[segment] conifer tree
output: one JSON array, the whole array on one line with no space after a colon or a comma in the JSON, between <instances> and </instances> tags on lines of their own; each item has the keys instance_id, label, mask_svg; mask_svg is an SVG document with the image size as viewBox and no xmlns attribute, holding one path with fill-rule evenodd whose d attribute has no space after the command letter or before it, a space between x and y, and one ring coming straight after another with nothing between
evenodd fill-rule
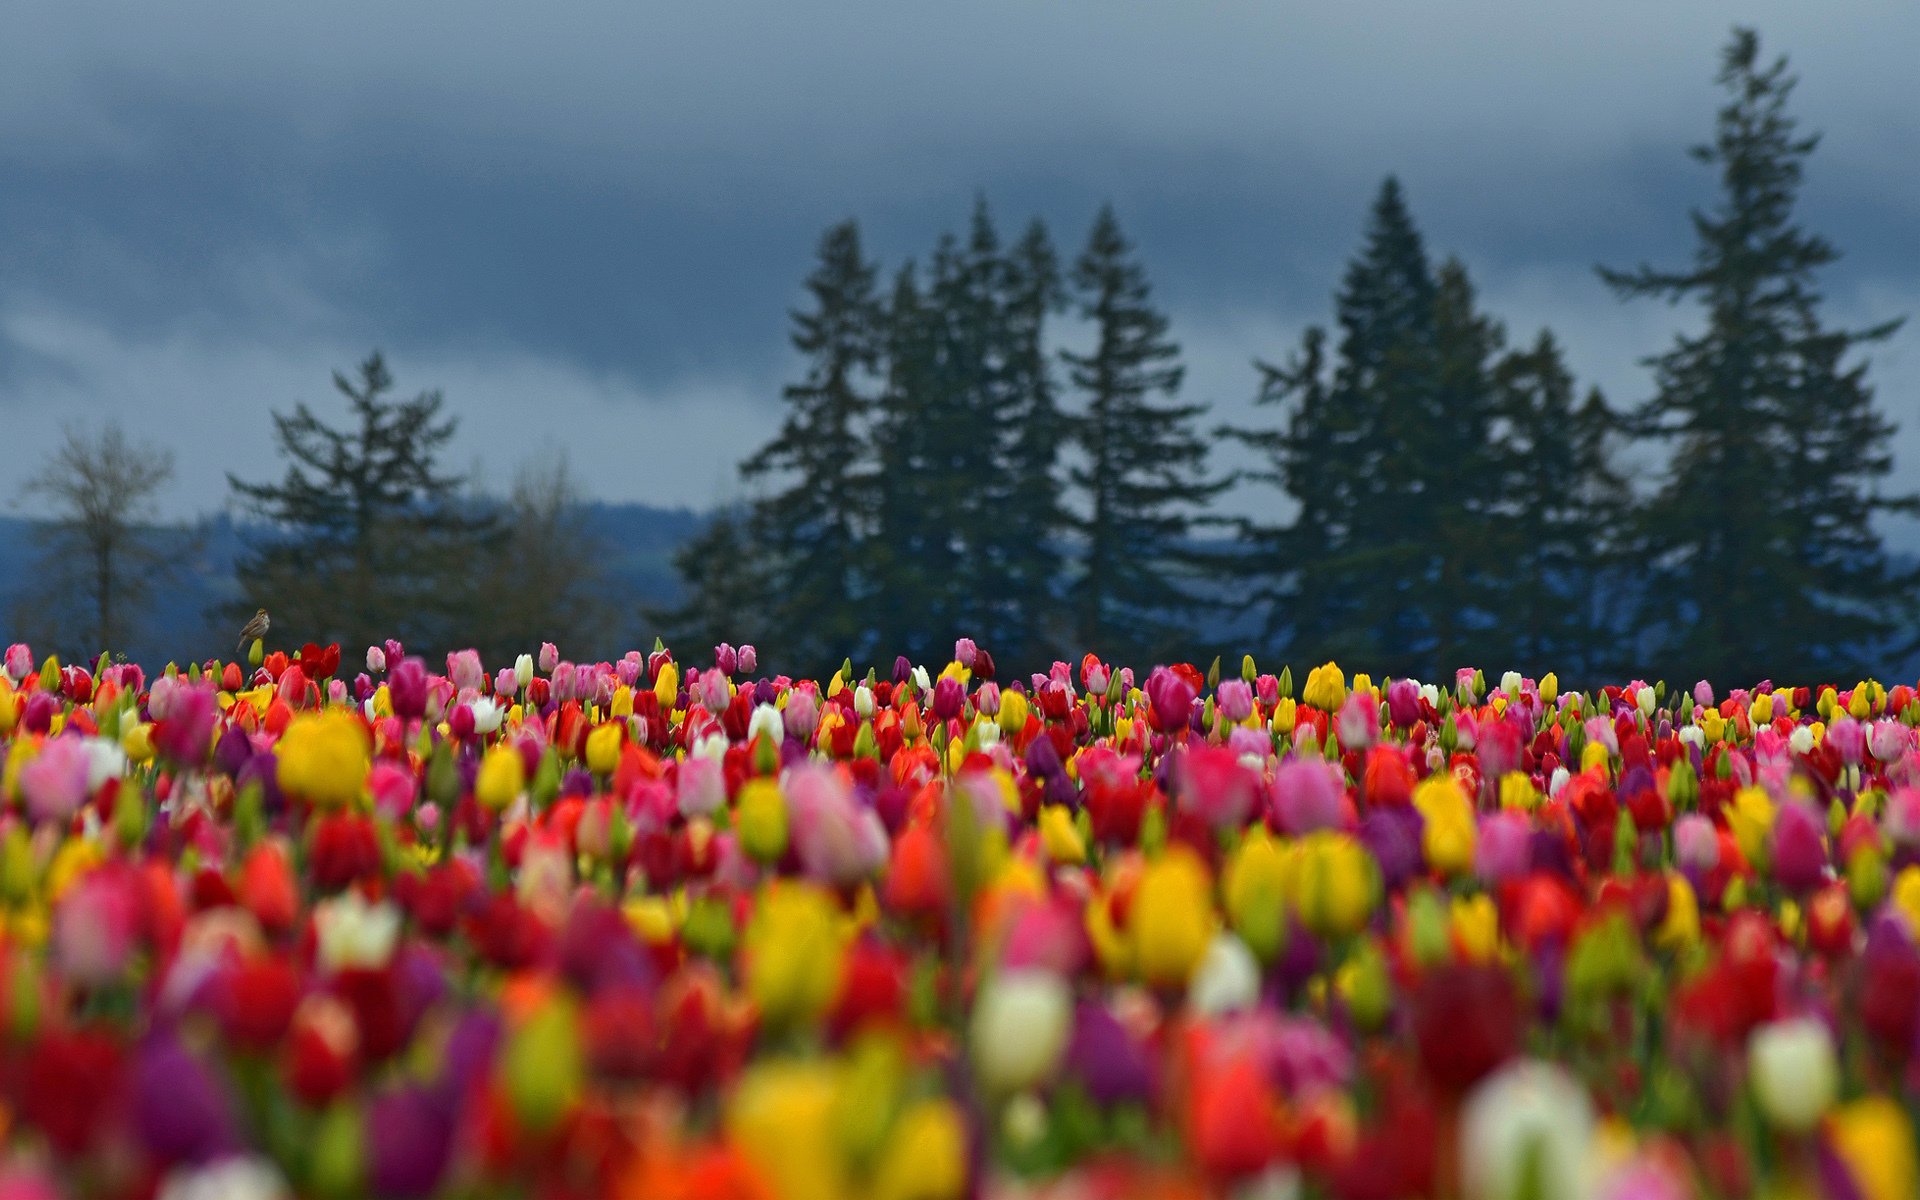
<instances>
[{"instance_id":1,"label":"conifer tree","mask_svg":"<svg viewBox=\"0 0 1920 1200\"><path fill-rule=\"evenodd\" d=\"M1307 658L1364 661L1398 675L1431 668L1432 632L1425 617L1419 572L1427 553L1417 534L1421 444L1441 393L1436 319L1440 290L1398 183L1389 176L1373 205L1363 248L1347 269L1335 303L1338 335L1330 361L1325 332L1307 331L1301 351L1284 367L1262 364L1261 404L1295 404L1284 429L1238 433L1266 454L1273 478L1298 508L1292 525L1250 527L1244 540L1250 549L1275 555L1263 566L1275 582L1272 630L1287 629L1287 653Z\"/></svg>"},{"instance_id":2,"label":"conifer tree","mask_svg":"<svg viewBox=\"0 0 1920 1200\"><path fill-rule=\"evenodd\" d=\"M403 401L389 397L394 381L378 351L362 363L354 379L336 371L333 385L349 405L350 421L340 428L328 424L304 403L274 417L276 439L289 467L280 483L250 483L228 476L236 496L275 531L243 557L237 568L241 590L233 617L265 606L273 617L275 637L290 643L339 641L351 649L396 636L423 650L450 648L455 640L471 636L471 618L482 597L482 582L473 578L473 564L496 541L494 516L460 497L461 478L439 473L436 460L457 431L457 419L443 415L445 399L436 389Z\"/></svg>"},{"instance_id":3,"label":"conifer tree","mask_svg":"<svg viewBox=\"0 0 1920 1200\"><path fill-rule=\"evenodd\" d=\"M880 308L875 290L876 268L863 256L856 224L850 220L827 231L820 246L818 264L807 282L812 307L793 314L792 344L807 360L804 377L784 390L788 413L775 437L741 466L747 480L770 480L776 489L754 503L748 532L768 582L769 629L781 660L797 669L818 670L858 650L873 582L860 569L873 481L865 447L881 350Z\"/></svg>"},{"instance_id":4,"label":"conifer tree","mask_svg":"<svg viewBox=\"0 0 1920 1200\"><path fill-rule=\"evenodd\" d=\"M1013 634L991 647L1009 664L1041 669L1065 651L1069 631L1054 615L1064 569L1060 543L1069 521L1057 467L1066 429L1046 344L1047 321L1064 303L1065 293L1059 265L1045 226L1035 219L1007 257L1003 319L1007 348L1003 374L1007 398L1002 488L995 498L1001 542L1005 549L1005 596L1014 608Z\"/></svg>"},{"instance_id":5,"label":"conifer tree","mask_svg":"<svg viewBox=\"0 0 1920 1200\"><path fill-rule=\"evenodd\" d=\"M1633 413L1633 429L1673 448L1664 479L1642 513L1646 620L1665 622L1659 661L1667 672L1732 685L1767 677L1823 679L1850 675L1910 628L1915 572L1892 569L1873 521L1883 513L1915 510L1915 497L1881 492L1891 468L1891 424L1875 408L1864 362L1852 352L1891 334L1897 321L1855 331L1825 324L1814 274L1838 258L1833 245L1796 222L1794 210L1805 164L1818 139L1800 133L1786 106L1795 82L1783 58L1762 66L1758 37L1738 28L1724 51L1718 80L1728 93L1711 142L1694 149L1694 157L1719 171L1720 195L1714 208L1692 214L1697 246L1686 268L1601 272L1620 296L1698 302L1705 325L1653 360L1657 392Z\"/></svg>"},{"instance_id":6,"label":"conifer tree","mask_svg":"<svg viewBox=\"0 0 1920 1200\"><path fill-rule=\"evenodd\" d=\"M748 531L749 514L731 508L717 513L705 528L674 553L673 564L685 592L678 607L643 611L643 616L656 632L681 658L690 660L723 642L734 644L755 644L766 657L768 668L779 669L789 656L775 640L769 622L767 580L759 569L763 560Z\"/></svg>"},{"instance_id":7,"label":"conifer tree","mask_svg":"<svg viewBox=\"0 0 1920 1200\"><path fill-rule=\"evenodd\" d=\"M952 585L960 561L944 515L951 510L949 476L943 470L939 439L959 435L940 416L940 332L912 261L897 273L886 311L886 375L873 439L879 468L877 530L865 556L879 589L871 614L877 656L905 655L920 663L939 653L941 637L951 637L952 607L940 589Z\"/></svg>"},{"instance_id":8,"label":"conifer tree","mask_svg":"<svg viewBox=\"0 0 1920 1200\"><path fill-rule=\"evenodd\" d=\"M1194 426L1206 406L1175 401L1183 376L1179 347L1168 335L1169 320L1152 306L1148 280L1110 207L1104 207L1071 274L1079 314L1095 328L1091 353L1062 352L1072 383L1085 402L1074 429L1083 460L1070 477L1084 495L1085 514L1075 521L1082 544L1081 570L1068 589L1068 600L1078 621L1077 645L1143 670L1171 648L1192 646L1197 639L1189 621L1204 599L1197 594L1192 536L1200 511L1226 484L1205 478L1207 448Z\"/></svg>"},{"instance_id":9,"label":"conifer tree","mask_svg":"<svg viewBox=\"0 0 1920 1200\"><path fill-rule=\"evenodd\" d=\"M1578 401L1575 383L1553 334L1543 329L1531 346L1508 353L1496 367L1500 512L1489 530L1503 567L1495 590L1505 638L1504 661L1535 674L1555 669L1565 681L1594 676L1614 662L1611 652L1622 633L1612 599L1618 592L1630 503L1625 479L1612 466L1610 450L1620 422L1597 388Z\"/></svg>"}]
</instances>

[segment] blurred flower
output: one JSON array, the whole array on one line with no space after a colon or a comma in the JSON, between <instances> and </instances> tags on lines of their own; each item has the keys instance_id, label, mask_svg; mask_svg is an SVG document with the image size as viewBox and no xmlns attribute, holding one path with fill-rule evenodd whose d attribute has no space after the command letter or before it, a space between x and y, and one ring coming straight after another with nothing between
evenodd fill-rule
<instances>
[{"instance_id":1,"label":"blurred flower","mask_svg":"<svg viewBox=\"0 0 1920 1200\"><path fill-rule=\"evenodd\" d=\"M762 895L746 931L742 950L747 990L767 1025L776 1029L798 1028L817 1020L833 1001L840 979L845 946L832 901L818 887L783 881L771 885Z\"/></svg>"},{"instance_id":2,"label":"blurred flower","mask_svg":"<svg viewBox=\"0 0 1920 1200\"><path fill-rule=\"evenodd\" d=\"M1748 1041L1748 1069L1755 1096L1764 1115L1776 1126L1788 1132L1803 1133L1811 1130L1834 1101L1839 1085L1839 1069L1831 1036L1824 1024L1808 1016L1773 1021L1755 1028Z\"/></svg>"},{"instance_id":3,"label":"blurred flower","mask_svg":"<svg viewBox=\"0 0 1920 1200\"><path fill-rule=\"evenodd\" d=\"M319 962L329 970L383 967L391 961L400 935L401 913L386 901L370 904L356 891L348 891L315 907L314 920Z\"/></svg>"},{"instance_id":4,"label":"blurred flower","mask_svg":"<svg viewBox=\"0 0 1920 1200\"><path fill-rule=\"evenodd\" d=\"M278 785L288 793L321 808L344 807L356 800L363 791L370 766L370 744L364 725L357 715L343 709L329 709L315 714L300 714L288 725L276 748Z\"/></svg>"},{"instance_id":5,"label":"blurred flower","mask_svg":"<svg viewBox=\"0 0 1920 1200\"><path fill-rule=\"evenodd\" d=\"M1537 1060L1523 1060L1511 1064L1487 1078L1469 1096L1460 1121L1461 1192L1470 1200L1522 1200L1549 1197L1577 1200L1590 1194L1592 1174L1590 1164L1596 1121L1586 1090L1560 1066Z\"/></svg>"},{"instance_id":6,"label":"blurred flower","mask_svg":"<svg viewBox=\"0 0 1920 1200\"><path fill-rule=\"evenodd\" d=\"M1050 1076L1066 1048L1072 1015L1072 998L1066 983L1047 970L1000 971L985 982L975 999L970 1027L970 1048L979 1083L992 1094L1005 1095L1033 1086Z\"/></svg>"}]
</instances>

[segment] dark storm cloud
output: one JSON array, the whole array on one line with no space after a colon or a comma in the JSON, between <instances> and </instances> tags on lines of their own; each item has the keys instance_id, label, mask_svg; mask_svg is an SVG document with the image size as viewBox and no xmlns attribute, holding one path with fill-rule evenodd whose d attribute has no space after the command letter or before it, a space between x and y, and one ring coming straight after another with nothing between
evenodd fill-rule
<instances>
[{"instance_id":1,"label":"dark storm cloud","mask_svg":"<svg viewBox=\"0 0 1920 1200\"><path fill-rule=\"evenodd\" d=\"M1711 180L1683 154L1712 121L1714 54L1733 20L1753 21L1805 78L1797 110L1828 135L1811 171L1805 214L1849 255L1828 281L1838 317L1868 319L1920 302L1912 245L1920 197L1907 61L1920 10L1886 5L1559 5L994 3L504 4L437 0L415 4L25 6L0 44L0 410L21 453L43 452L64 418L110 414L183 452L177 506L218 505L223 470L269 454L264 409L324 393L326 373L378 343L391 351L402 386L442 385L467 419L461 448L494 480L539 441L572 448L587 487L605 496L708 503L731 489L728 466L771 414L787 359L784 318L822 226L855 214L889 264L922 252L985 193L1007 231L1040 214L1070 250L1103 200L1117 204L1190 351L1193 390L1233 414L1246 408L1253 356L1282 356L1308 320L1321 320L1381 175L1399 172L1434 250L1460 254L1516 335L1553 324L1581 372L1626 399L1646 387L1635 358L1659 348L1682 315L1614 304L1591 274L1594 262L1675 261L1688 250L1684 208L1710 196ZM1911 427L1919 370L1907 336L1878 356L1882 394Z\"/></svg>"}]
</instances>

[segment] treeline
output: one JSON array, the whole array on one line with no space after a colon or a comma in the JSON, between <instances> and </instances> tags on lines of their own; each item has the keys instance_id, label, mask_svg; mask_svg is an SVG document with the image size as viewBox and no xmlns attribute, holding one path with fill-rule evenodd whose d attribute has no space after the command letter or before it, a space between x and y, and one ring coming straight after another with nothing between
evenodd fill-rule
<instances>
[{"instance_id":1,"label":"treeline","mask_svg":"<svg viewBox=\"0 0 1920 1200\"><path fill-rule=\"evenodd\" d=\"M1115 212L1104 208L1069 255L1037 220L1007 238L980 201L963 236L943 236L925 258L882 271L850 220L826 231L791 336L804 364L774 435L740 465L751 500L717 516L677 557L686 601L673 612L641 614L611 586L562 459L523 472L509 497L487 497L439 466L456 427L438 391L402 396L378 353L334 382L348 419L335 425L303 404L272 418L285 472L277 481L232 477L233 496L266 533L241 561L223 631L268 608L279 644L338 641L349 651L394 636L423 651L477 645L492 663L549 639L576 656L614 651L637 617L691 654L722 641L756 643L771 669L827 673L840 663L943 662L957 637L971 637L1013 671L1088 652L1134 666L1246 650L1302 665L1336 657L1374 672L1442 679L1463 664L1559 673L1567 679L1641 673L1727 684L1851 678L1914 650L1917 571L1892 565L1874 523L1920 502L1888 490L1893 426L1876 407L1860 348L1889 336L1897 323L1847 330L1825 321L1815 276L1837 253L1794 216L1805 163L1815 146L1786 110L1794 80L1741 29L1722 55L1726 100L1696 158L1718 173L1717 200L1690 215L1695 251L1682 267L1600 271L1620 297L1681 303L1700 318L1651 359L1652 396L1618 408L1573 378L1551 331L1512 336L1480 304L1465 265L1429 252L1399 184L1386 180L1335 295L1332 321L1256 367L1255 423L1227 429L1185 387L1180 346ZM151 501L173 463L111 430L70 440L25 488L56 515L42 527L46 558L20 610L86 657L118 645L188 548L151 524ZM1210 451L1239 442L1255 465L1227 472ZM1659 464L1643 485L1627 478L1628 461Z\"/></svg>"},{"instance_id":2,"label":"treeline","mask_svg":"<svg viewBox=\"0 0 1920 1200\"><path fill-rule=\"evenodd\" d=\"M1624 671L1731 682L1839 677L1914 648L1913 572L1891 566L1873 519L1916 507L1913 496L1886 494L1892 426L1876 408L1858 347L1888 337L1895 323L1851 331L1824 322L1814 277L1837 253L1793 214L1805 161L1815 146L1785 109L1794 82L1783 60L1764 63L1752 31L1735 31L1718 76L1727 93L1710 141L1692 151L1720 177L1716 204L1691 214L1695 254L1683 267L1599 271L1616 294L1694 304L1705 320L1652 359L1654 395L1623 409L1575 381L1550 330L1514 341L1480 305L1465 265L1429 253L1398 183L1384 182L1336 295L1332 327L1308 329L1294 352L1257 365L1263 421L1252 428L1210 428L1206 404L1184 397L1179 346L1112 209L1102 210L1077 257L1062 266L1041 223L1004 242L982 201L968 231L883 279L850 220L826 232L792 336L806 371L787 391L785 424L741 469L756 497L720 519L679 558L690 599L668 622L694 641L755 639L781 667L823 672L842 661L938 660L964 634L1020 668L1087 651L1135 665L1223 650L1218 630L1258 621L1254 649L1302 662L1338 657L1377 671L1431 678L1472 663L1582 676ZM1216 501L1237 480L1263 489L1271 516L1227 521ZM1210 466L1209 441L1240 440L1259 462L1242 480ZM1635 489L1621 468L1635 442L1663 466L1650 487Z\"/></svg>"}]
</instances>

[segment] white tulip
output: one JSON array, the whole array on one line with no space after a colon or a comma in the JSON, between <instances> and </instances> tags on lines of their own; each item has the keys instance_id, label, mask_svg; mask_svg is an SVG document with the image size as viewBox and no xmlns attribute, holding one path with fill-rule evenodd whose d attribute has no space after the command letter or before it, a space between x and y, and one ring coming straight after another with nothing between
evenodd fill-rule
<instances>
[{"instance_id":1,"label":"white tulip","mask_svg":"<svg viewBox=\"0 0 1920 1200\"><path fill-rule=\"evenodd\" d=\"M1018 969L999 972L984 985L976 999L971 1024L972 1055L978 1078L988 1091L1004 1095L1037 1085L1049 1077L1066 1048L1072 1017L1072 996L1065 982L1048 970Z\"/></svg>"},{"instance_id":2,"label":"white tulip","mask_svg":"<svg viewBox=\"0 0 1920 1200\"><path fill-rule=\"evenodd\" d=\"M1258 1003L1260 990L1260 968L1251 951L1241 939L1229 933L1222 933L1213 938L1189 986L1188 1003L1198 1014L1216 1016L1251 1007Z\"/></svg>"},{"instance_id":3,"label":"white tulip","mask_svg":"<svg viewBox=\"0 0 1920 1200\"><path fill-rule=\"evenodd\" d=\"M1521 1060L1506 1066L1479 1084L1467 1100L1460 1127L1463 1194L1471 1200L1519 1200L1522 1195L1584 1200L1590 1195L1595 1116L1586 1090L1560 1066L1537 1060Z\"/></svg>"},{"instance_id":4,"label":"white tulip","mask_svg":"<svg viewBox=\"0 0 1920 1200\"><path fill-rule=\"evenodd\" d=\"M1760 1026L1749 1036L1748 1053L1750 1079L1761 1108L1770 1121L1785 1131L1801 1133L1811 1130L1834 1101L1838 1087L1838 1066L1831 1036L1824 1023L1809 1017L1779 1020Z\"/></svg>"},{"instance_id":5,"label":"white tulip","mask_svg":"<svg viewBox=\"0 0 1920 1200\"><path fill-rule=\"evenodd\" d=\"M330 970L345 968L381 968L391 961L401 930L401 913L386 901L370 905L353 889L340 896L317 905L314 916L319 960Z\"/></svg>"}]
</instances>

